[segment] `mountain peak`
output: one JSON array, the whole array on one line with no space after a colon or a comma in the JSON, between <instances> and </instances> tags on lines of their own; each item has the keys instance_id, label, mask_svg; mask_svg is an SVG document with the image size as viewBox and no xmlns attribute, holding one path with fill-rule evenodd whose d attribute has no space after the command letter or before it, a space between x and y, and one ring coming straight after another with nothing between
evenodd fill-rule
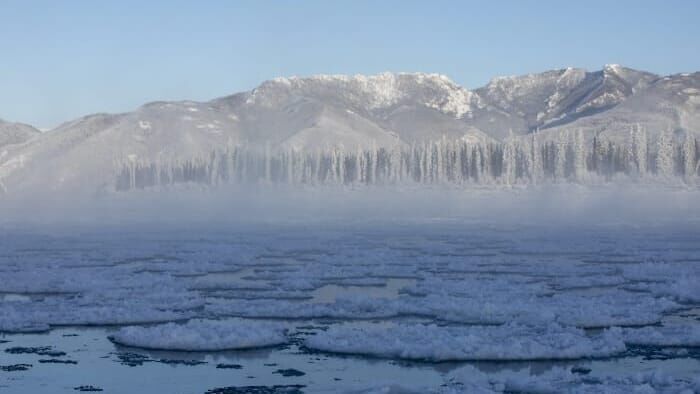
<instances>
[{"instance_id":1,"label":"mountain peak","mask_svg":"<svg viewBox=\"0 0 700 394\"><path fill-rule=\"evenodd\" d=\"M10 122L0 119L0 148L8 145L19 144L23 143L39 136L41 133L38 129L26 124Z\"/></svg>"},{"instance_id":2,"label":"mountain peak","mask_svg":"<svg viewBox=\"0 0 700 394\"><path fill-rule=\"evenodd\" d=\"M447 76L443 74L436 73L414 72L392 72L386 71L375 74L355 74L351 75L345 74L315 74L308 76L292 76L288 77L280 76L264 82L260 86L268 84L287 86L290 87L306 83L335 83L350 84L354 83L363 84L380 84L395 83L400 80L412 80L418 83L437 83L448 84L456 87L459 86Z\"/></svg>"},{"instance_id":3,"label":"mountain peak","mask_svg":"<svg viewBox=\"0 0 700 394\"><path fill-rule=\"evenodd\" d=\"M420 103L425 106L460 118L471 112L471 106L479 100L473 93L463 88L444 75L435 73L384 72L379 74L369 75L318 74L306 77L279 77L265 82L248 94L245 104L252 105L259 104L268 107L275 107L290 96L307 98L320 102L343 102L354 110L374 111L386 109L402 103Z\"/></svg>"},{"instance_id":4,"label":"mountain peak","mask_svg":"<svg viewBox=\"0 0 700 394\"><path fill-rule=\"evenodd\" d=\"M604 71L613 72L617 73L618 72L624 68L624 67L619 64L606 64L603 69Z\"/></svg>"}]
</instances>

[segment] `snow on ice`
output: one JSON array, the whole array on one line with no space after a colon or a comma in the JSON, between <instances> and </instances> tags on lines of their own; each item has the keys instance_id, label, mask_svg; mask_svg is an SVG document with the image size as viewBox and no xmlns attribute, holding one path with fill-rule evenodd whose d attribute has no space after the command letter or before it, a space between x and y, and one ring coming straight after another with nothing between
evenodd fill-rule
<instances>
[{"instance_id":1,"label":"snow on ice","mask_svg":"<svg viewBox=\"0 0 700 394\"><path fill-rule=\"evenodd\" d=\"M687 324L674 324L658 327L646 327L630 329L624 329L623 334L624 342L628 344L637 345L664 346L673 346L700 347L700 324L691 325Z\"/></svg>"},{"instance_id":2,"label":"snow on ice","mask_svg":"<svg viewBox=\"0 0 700 394\"><path fill-rule=\"evenodd\" d=\"M152 349L191 351L213 351L264 347L287 343L286 330L284 324L238 319L217 321L207 320L193 320L183 324L170 323L148 327L134 326L124 327L110 337L113 341L123 345Z\"/></svg>"},{"instance_id":3,"label":"snow on ice","mask_svg":"<svg viewBox=\"0 0 700 394\"><path fill-rule=\"evenodd\" d=\"M610 356L624 352L625 345L698 346L697 320L669 321L698 305L697 243L692 231L664 227L636 229L599 226L561 232L518 226L456 225L449 223L396 226L390 231L381 226L339 231L314 230L300 235L294 225L271 231L206 232L193 237L189 232L131 238L128 234L101 233L47 236L8 233L0 246L0 332L44 331L60 325L128 325L170 323L151 327L131 327L114 336L117 341L143 347L203 349L257 346L288 341L281 330L251 319L271 318L300 320L331 319L329 328L305 339L308 347L323 350L438 361L448 359L566 359ZM586 334L588 328L605 328L603 335Z\"/></svg>"},{"instance_id":4,"label":"snow on ice","mask_svg":"<svg viewBox=\"0 0 700 394\"><path fill-rule=\"evenodd\" d=\"M339 353L359 354L382 357L434 361L465 360L533 360L589 358L610 356L627 350L619 333L605 332L598 336L590 337L582 330L553 323L541 326L532 326L511 323L500 326L441 327L436 325L408 324L399 324L360 326L334 326L306 339L305 346L313 349Z\"/></svg>"}]
</instances>

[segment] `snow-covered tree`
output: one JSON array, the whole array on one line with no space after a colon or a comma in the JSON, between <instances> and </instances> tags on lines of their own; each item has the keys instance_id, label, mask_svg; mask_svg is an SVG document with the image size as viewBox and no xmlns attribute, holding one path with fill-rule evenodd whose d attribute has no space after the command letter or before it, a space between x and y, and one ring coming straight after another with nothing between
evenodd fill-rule
<instances>
[{"instance_id":1,"label":"snow-covered tree","mask_svg":"<svg viewBox=\"0 0 700 394\"><path fill-rule=\"evenodd\" d=\"M587 154L586 150L585 139L583 134L583 130L578 129L575 135L574 148L573 147L574 156L574 169L575 179L580 182L584 182L587 177L587 173L586 158Z\"/></svg>"},{"instance_id":2,"label":"snow-covered tree","mask_svg":"<svg viewBox=\"0 0 700 394\"><path fill-rule=\"evenodd\" d=\"M492 165L491 144L483 144L483 148L481 154L481 172L480 177L481 183L491 183L493 173L492 172Z\"/></svg>"},{"instance_id":3,"label":"snow-covered tree","mask_svg":"<svg viewBox=\"0 0 700 394\"><path fill-rule=\"evenodd\" d=\"M355 157L355 170L356 168L355 181L358 183L363 183L364 181L364 159L363 161L364 155L362 151L362 150L358 148Z\"/></svg>"},{"instance_id":4,"label":"snow-covered tree","mask_svg":"<svg viewBox=\"0 0 700 394\"><path fill-rule=\"evenodd\" d=\"M271 156L270 145L268 141L265 145L265 180L267 183L271 182Z\"/></svg>"},{"instance_id":5,"label":"snow-covered tree","mask_svg":"<svg viewBox=\"0 0 700 394\"><path fill-rule=\"evenodd\" d=\"M463 143L458 140L453 146L455 158L454 168L453 173L454 181L459 184L463 182Z\"/></svg>"},{"instance_id":6,"label":"snow-covered tree","mask_svg":"<svg viewBox=\"0 0 700 394\"><path fill-rule=\"evenodd\" d=\"M684 173L686 181L690 183L694 182L696 173L696 153L696 144L695 139L691 133L686 132L685 140L683 145L684 167Z\"/></svg>"},{"instance_id":7,"label":"snow-covered tree","mask_svg":"<svg viewBox=\"0 0 700 394\"><path fill-rule=\"evenodd\" d=\"M443 179L443 175L445 170L443 152L443 139L439 139L435 144L435 151L436 171L435 181L438 183L442 183Z\"/></svg>"},{"instance_id":8,"label":"snow-covered tree","mask_svg":"<svg viewBox=\"0 0 700 394\"><path fill-rule=\"evenodd\" d=\"M648 146L646 130L642 129L638 124L635 129L633 142L632 143L634 148L636 165L640 177L645 177L647 172L648 150Z\"/></svg>"},{"instance_id":9,"label":"snow-covered tree","mask_svg":"<svg viewBox=\"0 0 700 394\"><path fill-rule=\"evenodd\" d=\"M555 177L557 180L561 180L565 179L566 175L566 162L567 156L566 154L568 149L567 145L568 137L569 136L568 132L563 132L558 135L555 147L556 147L555 156L556 156L555 173Z\"/></svg>"},{"instance_id":10,"label":"snow-covered tree","mask_svg":"<svg viewBox=\"0 0 700 394\"><path fill-rule=\"evenodd\" d=\"M674 152L673 137L670 129L665 129L659 136L657 142L657 153L656 164L657 174L663 177L671 177L674 173Z\"/></svg>"},{"instance_id":11,"label":"snow-covered tree","mask_svg":"<svg viewBox=\"0 0 700 394\"><path fill-rule=\"evenodd\" d=\"M516 149L516 143L511 130L508 138L507 138L503 147L502 162L502 173L503 183L507 185L512 185L515 183L517 174Z\"/></svg>"},{"instance_id":12,"label":"snow-covered tree","mask_svg":"<svg viewBox=\"0 0 700 394\"><path fill-rule=\"evenodd\" d=\"M531 161L530 159L531 167L530 172L532 183L537 183L541 182L544 178L544 163L542 153L542 147L540 142L538 133L533 133L531 140Z\"/></svg>"}]
</instances>

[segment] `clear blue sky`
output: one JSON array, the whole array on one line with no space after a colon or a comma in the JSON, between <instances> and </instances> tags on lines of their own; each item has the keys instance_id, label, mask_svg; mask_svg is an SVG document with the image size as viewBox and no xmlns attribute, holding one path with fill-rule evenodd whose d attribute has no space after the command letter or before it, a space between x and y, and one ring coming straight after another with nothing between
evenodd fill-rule
<instances>
[{"instance_id":1,"label":"clear blue sky","mask_svg":"<svg viewBox=\"0 0 700 394\"><path fill-rule=\"evenodd\" d=\"M255 87L261 81L277 76L329 73L375 73L385 71L419 71L444 73L467 88L482 86L493 76L527 73L568 66L596 69L609 62L665 74L700 70L700 0L646 1L642 0L530 1L379 1L299 1L142 1L60 1L0 0L0 118L48 127L88 113L128 111L148 101L163 99L205 100Z\"/></svg>"}]
</instances>

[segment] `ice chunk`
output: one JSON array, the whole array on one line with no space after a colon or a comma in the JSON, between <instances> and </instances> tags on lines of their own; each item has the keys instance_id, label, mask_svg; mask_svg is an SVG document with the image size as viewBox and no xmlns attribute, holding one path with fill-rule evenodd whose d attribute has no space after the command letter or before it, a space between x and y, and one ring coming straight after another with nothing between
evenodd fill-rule
<instances>
[{"instance_id":1,"label":"ice chunk","mask_svg":"<svg viewBox=\"0 0 700 394\"><path fill-rule=\"evenodd\" d=\"M681 302L694 303L700 303L700 278L697 276L692 276L690 277L686 277L679 279L669 286L665 288L666 292L665 293Z\"/></svg>"},{"instance_id":2,"label":"ice chunk","mask_svg":"<svg viewBox=\"0 0 700 394\"><path fill-rule=\"evenodd\" d=\"M646 327L635 329L624 329L623 334L624 342L628 344L658 346L700 346L700 324L692 325L678 325L673 325L658 327Z\"/></svg>"},{"instance_id":3,"label":"ice chunk","mask_svg":"<svg viewBox=\"0 0 700 394\"><path fill-rule=\"evenodd\" d=\"M84 305L71 300L64 300L60 299L30 304L24 304L20 307L0 304L0 330L9 331L41 331L53 325L120 325L167 322L187 319L192 317L192 313L185 311L161 310L150 305L146 305L124 301L120 302L114 302L98 305Z\"/></svg>"},{"instance_id":4,"label":"ice chunk","mask_svg":"<svg viewBox=\"0 0 700 394\"><path fill-rule=\"evenodd\" d=\"M595 337L588 337L584 331L576 328L553 324L533 326L513 323L499 326L440 327L435 325L409 324L390 324L386 325L372 324L355 326L349 325L332 326L328 330L306 338L305 345L310 348L324 351L354 354L362 354L382 357L436 361L461 360L521 360L572 359L609 356L627 350L618 331L607 331Z\"/></svg>"},{"instance_id":5,"label":"ice chunk","mask_svg":"<svg viewBox=\"0 0 700 394\"><path fill-rule=\"evenodd\" d=\"M541 375L535 375L524 378L511 378L504 381L505 392L549 392L602 393L618 394L635 393L690 393L699 388L700 381L690 382L670 377L659 371L654 371L626 376L607 376L600 378L588 378L572 373L570 369L555 368Z\"/></svg>"},{"instance_id":6,"label":"ice chunk","mask_svg":"<svg viewBox=\"0 0 700 394\"><path fill-rule=\"evenodd\" d=\"M595 377L573 373L570 368L555 367L541 374L535 374L528 369L517 371L506 371L496 374L487 374L471 366L465 366L451 373L447 378L448 382L437 392L444 394L468 392L493 393L513 392L524 393L603 393L616 394L639 393L672 393L676 394L697 392L700 387L700 377L693 380L673 378L658 370L621 376L607 375Z\"/></svg>"},{"instance_id":7,"label":"ice chunk","mask_svg":"<svg viewBox=\"0 0 700 394\"><path fill-rule=\"evenodd\" d=\"M0 305L0 332L41 332L48 331L50 328L48 324L37 321L32 316L28 316L20 310L16 309L11 305L4 304L6 305Z\"/></svg>"},{"instance_id":8,"label":"ice chunk","mask_svg":"<svg viewBox=\"0 0 700 394\"><path fill-rule=\"evenodd\" d=\"M658 296L669 296L679 302L688 303L700 303L700 267L696 265L661 263L646 263L627 267L623 272L624 277L638 282L625 287L639 291L647 291Z\"/></svg>"},{"instance_id":9,"label":"ice chunk","mask_svg":"<svg viewBox=\"0 0 700 394\"><path fill-rule=\"evenodd\" d=\"M232 349L241 349L271 346L286 343L287 339L285 326L281 324L240 319L222 321L206 320L192 320L185 324L170 323L147 327L132 326L123 328L109 338L119 344L144 348L189 351L214 351Z\"/></svg>"},{"instance_id":10,"label":"ice chunk","mask_svg":"<svg viewBox=\"0 0 700 394\"><path fill-rule=\"evenodd\" d=\"M338 298L335 302L327 303L302 303L276 299L273 303L268 300L250 300L238 301L224 300L213 300L205 307L206 311L218 316L223 315L245 317L270 318L346 318L354 319L377 318L384 318L396 316L398 312L395 304L389 300L379 299L363 296L354 296L356 297Z\"/></svg>"},{"instance_id":11,"label":"ice chunk","mask_svg":"<svg viewBox=\"0 0 700 394\"><path fill-rule=\"evenodd\" d=\"M604 294L592 295L583 295L564 293L555 295L548 300L544 299L539 307L549 310L556 316L556 320L562 324L586 328L620 326L648 325L657 323L661 320L663 313L678 309L679 305L667 299L651 297L647 295L633 294L622 291L613 291Z\"/></svg>"}]
</instances>

